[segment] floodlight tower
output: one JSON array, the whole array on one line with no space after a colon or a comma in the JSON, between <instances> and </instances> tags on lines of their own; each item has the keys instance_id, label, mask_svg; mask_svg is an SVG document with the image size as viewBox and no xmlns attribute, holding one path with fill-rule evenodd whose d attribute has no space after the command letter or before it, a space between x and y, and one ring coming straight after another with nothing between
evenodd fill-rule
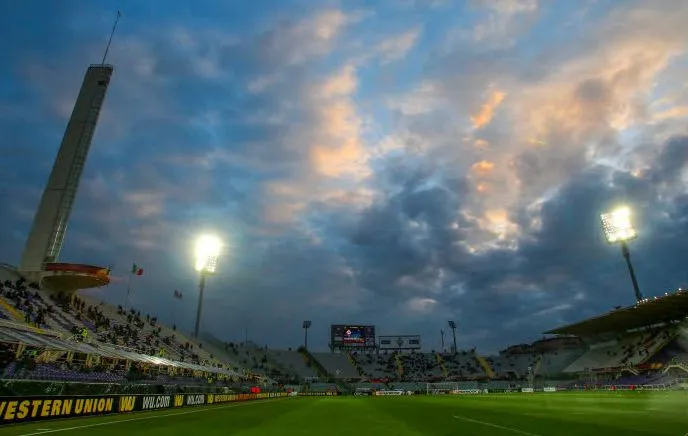
<instances>
[{"instance_id":1,"label":"floodlight tower","mask_svg":"<svg viewBox=\"0 0 688 436\"><path fill-rule=\"evenodd\" d=\"M304 329L304 333L305 337L304 342L304 347L307 351L308 347L308 329L311 327L312 323L310 320L304 320L302 324L302 328Z\"/></svg>"},{"instance_id":2,"label":"floodlight tower","mask_svg":"<svg viewBox=\"0 0 688 436\"><path fill-rule=\"evenodd\" d=\"M452 331L453 339L454 354L457 354L457 349L456 334L456 330L457 326L455 322L456 321L451 320L449 322L448 320L448 325Z\"/></svg>"},{"instance_id":3,"label":"floodlight tower","mask_svg":"<svg viewBox=\"0 0 688 436\"><path fill-rule=\"evenodd\" d=\"M121 15L118 11L101 63L89 66L83 79L81 87L75 103L44 191L34 217L32 226L24 248L19 269L26 275L38 277L48 264L57 262L64 240L73 205L87 159L100 114L114 69L113 66L105 63L115 30Z\"/></svg>"},{"instance_id":4,"label":"floodlight tower","mask_svg":"<svg viewBox=\"0 0 688 436\"><path fill-rule=\"evenodd\" d=\"M620 244L622 254L625 259L632 282L637 302L642 302L644 298L640 290L631 261L629 248L627 242L637 238L637 233L632 224L631 219L631 212L629 208L624 206L616 209L610 212L601 214L602 227L605 234L606 239L609 244Z\"/></svg>"},{"instance_id":5,"label":"floodlight tower","mask_svg":"<svg viewBox=\"0 0 688 436\"><path fill-rule=\"evenodd\" d=\"M194 337L198 339L202 311L203 295L207 276L215 273L217 268L219 254L222 248L222 243L219 238L209 235L202 235L197 240L195 253L196 257L195 268L200 274L199 291L199 295L196 318L195 322Z\"/></svg>"},{"instance_id":6,"label":"floodlight tower","mask_svg":"<svg viewBox=\"0 0 688 436\"><path fill-rule=\"evenodd\" d=\"M91 65L87 71L45 189L42 195L21 259L20 270L27 272L37 272L43 270L46 263L56 262L62 247L67 227L81 177L87 158L100 113L113 70L112 65Z\"/></svg>"}]
</instances>

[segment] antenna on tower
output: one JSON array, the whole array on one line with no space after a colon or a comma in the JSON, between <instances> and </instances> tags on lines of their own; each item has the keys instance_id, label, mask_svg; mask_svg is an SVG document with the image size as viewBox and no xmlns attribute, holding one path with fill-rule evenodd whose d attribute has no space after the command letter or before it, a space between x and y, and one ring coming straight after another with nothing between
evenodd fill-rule
<instances>
[{"instance_id":1,"label":"antenna on tower","mask_svg":"<svg viewBox=\"0 0 688 436\"><path fill-rule=\"evenodd\" d=\"M104 65L107 56L111 45L112 39L114 35L119 19L121 15L120 11L117 11L117 13L115 21L111 32L109 38L102 60L101 65Z\"/></svg>"}]
</instances>

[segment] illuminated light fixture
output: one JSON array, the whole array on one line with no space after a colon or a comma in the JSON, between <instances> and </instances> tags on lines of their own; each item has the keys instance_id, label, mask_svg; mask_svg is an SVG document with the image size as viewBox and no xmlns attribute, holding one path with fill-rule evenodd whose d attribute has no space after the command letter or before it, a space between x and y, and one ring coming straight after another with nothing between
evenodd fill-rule
<instances>
[{"instance_id":1,"label":"illuminated light fixture","mask_svg":"<svg viewBox=\"0 0 688 436\"><path fill-rule=\"evenodd\" d=\"M611 212L601 214L602 227L606 238L609 243L616 243L629 241L637 238L637 233L632 224L631 219L631 210L627 207L620 207Z\"/></svg>"},{"instance_id":2,"label":"illuminated light fixture","mask_svg":"<svg viewBox=\"0 0 688 436\"><path fill-rule=\"evenodd\" d=\"M630 258L630 253L627 242L637 238L637 232L633 226L631 218L632 214L630 208L626 206L622 206L617 208L610 212L604 213L600 215L602 226L606 239L609 244L620 244L622 253L625 259L633 285L636 301L639 303L649 301L643 297L638 284Z\"/></svg>"},{"instance_id":3,"label":"illuminated light fixture","mask_svg":"<svg viewBox=\"0 0 688 436\"><path fill-rule=\"evenodd\" d=\"M215 273L217 268L219 254L222 248L222 243L219 238L211 235L202 235L196 241L195 257L196 255L195 267L196 271L203 273Z\"/></svg>"},{"instance_id":4,"label":"illuminated light fixture","mask_svg":"<svg viewBox=\"0 0 688 436\"><path fill-rule=\"evenodd\" d=\"M222 241L218 237L211 235L202 235L197 239L195 247L195 270L200 273L199 292L199 297L197 309L197 313L195 322L194 337L198 338L202 312L203 296L207 276L215 273L217 269L219 256L223 247Z\"/></svg>"}]
</instances>

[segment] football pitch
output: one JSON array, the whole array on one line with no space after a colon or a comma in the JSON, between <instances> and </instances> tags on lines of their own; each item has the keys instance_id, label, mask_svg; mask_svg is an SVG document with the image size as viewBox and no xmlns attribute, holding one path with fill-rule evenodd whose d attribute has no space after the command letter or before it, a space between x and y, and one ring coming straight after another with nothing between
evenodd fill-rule
<instances>
[{"instance_id":1,"label":"football pitch","mask_svg":"<svg viewBox=\"0 0 688 436\"><path fill-rule=\"evenodd\" d=\"M108 436L196 436L229 435L253 436L264 435L343 435L347 436L428 435L496 436L599 435L606 436L627 435L684 436L688 433L688 392L601 392L597 393L552 393L425 397L303 397L209 406L180 410L171 410L92 418L82 418L14 425L0 428L0 436L32 436L47 435L70 436L86 434Z\"/></svg>"}]
</instances>

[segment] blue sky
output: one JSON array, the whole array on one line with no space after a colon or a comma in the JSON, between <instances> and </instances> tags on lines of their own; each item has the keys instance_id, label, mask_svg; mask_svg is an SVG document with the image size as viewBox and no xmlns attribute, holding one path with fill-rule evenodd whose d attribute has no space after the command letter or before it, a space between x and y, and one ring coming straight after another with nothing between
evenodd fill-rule
<instances>
[{"instance_id":1,"label":"blue sky","mask_svg":"<svg viewBox=\"0 0 688 436\"><path fill-rule=\"evenodd\" d=\"M642 291L651 296L687 285L688 183L687 3L679 1L436 0L192 2L43 2L30 0L8 6L0 18L0 58L0 204L2 208L0 259L16 264L87 65L99 62L117 9L123 14L108 60L116 67L73 212L61 260L114 266L114 283L93 293L115 304L123 303L127 272L134 261L147 270L133 285L134 305L190 330L195 312L197 278L192 270L192 241L199 232L216 232L227 242L219 273L208 282L204 328L227 340L251 339L277 348L301 344L301 320L313 319L310 345L325 348L330 323L372 323L380 334L421 334L428 349L439 346L439 331L449 319L457 320L459 346L494 351L510 343L536 340L544 330L633 302L633 293L619 249L604 244L597 214L622 202L631 205L640 236L631 247ZM174 289L185 294L182 301L172 299Z\"/></svg>"}]
</instances>

